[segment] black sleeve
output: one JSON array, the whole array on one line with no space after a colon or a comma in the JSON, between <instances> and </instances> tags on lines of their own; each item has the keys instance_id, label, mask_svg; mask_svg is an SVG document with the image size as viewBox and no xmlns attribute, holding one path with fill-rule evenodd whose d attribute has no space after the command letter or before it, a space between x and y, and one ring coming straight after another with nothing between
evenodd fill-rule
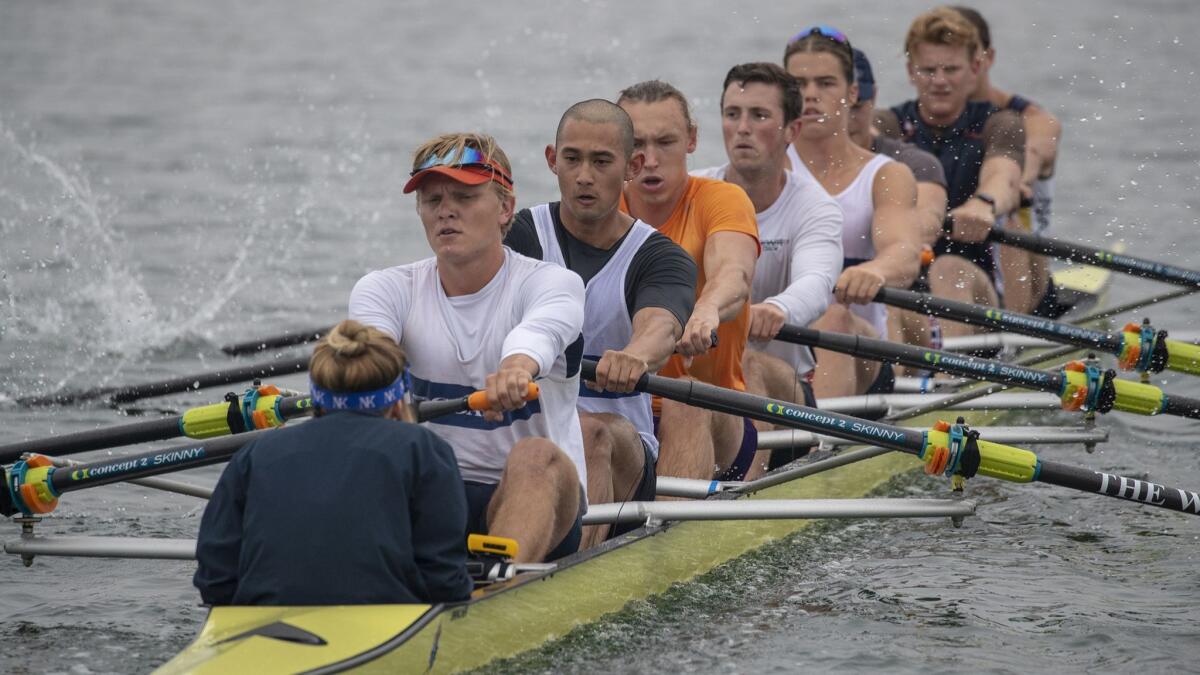
<instances>
[{"instance_id":1,"label":"black sleeve","mask_svg":"<svg viewBox=\"0 0 1200 675\"><path fill-rule=\"evenodd\" d=\"M686 324L692 312L696 297L697 267L690 255L674 242L660 233L654 233L642 245L633 257L625 279L626 301L631 319L640 310L647 307L658 307L666 309L674 315L682 326Z\"/></svg>"},{"instance_id":2,"label":"black sleeve","mask_svg":"<svg viewBox=\"0 0 1200 675\"><path fill-rule=\"evenodd\" d=\"M453 451L443 439L430 432L414 439L414 453L418 462L410 504L410 513L414 560L429 596L422 599L432 603L464 601L469 598L472 586L466 567L467 504L462 480Z\"/></svg>"},{"instance_id":3,"label":"black sleeve","mask_svg":"<svg viewBox=\"0 0 1200 675\"><path fill-rule=\"evenodd\" d=\"M243 536L243 522L246 476L249 470L249 453L256 444L252 442L237 453L223 471L202 516L196 547L197 569L192 580L204 603L215 606L232 604L238 585L239 561Z\"/></svg>"},{"instance_id":4,"label":"black sleeve","mask_svg":"<svg viewBox=\"0 0 1200 675\"><path fill-rule=\"evenodd\" d=\"M532 213L529 209L521 209L516 215L509 231L503 243L515 252L525 256L539 260L543 260L543 253L534 224Z\"/></svg>"}]
</instances>

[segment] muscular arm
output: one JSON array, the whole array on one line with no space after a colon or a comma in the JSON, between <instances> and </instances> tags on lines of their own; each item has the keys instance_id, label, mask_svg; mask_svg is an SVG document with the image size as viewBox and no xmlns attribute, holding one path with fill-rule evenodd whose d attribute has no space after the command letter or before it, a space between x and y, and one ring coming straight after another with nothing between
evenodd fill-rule
<instances>
[{"instance_id":1,"label":"muscular arm","mask_svg":"<svg viewBox=\"0 0 1200 675\"><path fill-rule=\"evenodd\" d=\"M932 246L942 235L948 199L946 188L936 183L928 182L920 182L916 184L917 200L915 219L921 243Z\"/></svg>"},{"instance_id":2,"label":"muscular arm","mask_svg":"<svg viewBox=\"0 0 1200 675\"><path fill-rule=\"evenodd\" d=\"M682 333L682 325L672 312L660 307L646 307L635 313L632 324L633 334L629 343L621 351L609 350L604 353L597 365L596 372L595 388L621 393L632 392L642 374L659 370L674 352L676 341Z\"/></svg>"},{"instance_id":3,"label":"muscular arm","mask_svg":"<svg viewBox=\"0 0 1200 675\"><path fill-rule=\"evenodd\" d=\"M1032 184L1036 179L1048 177L1053 174L1062 132L1061 122L1050 112L1032 103L1023 114L1026 136L1025 164L1023 169L1022 184Z\"/></svg>"},{"instance_id":4,"label":"muscular arm","mask_svg":"<svg viewBox=\"0 0 1200 675\"><path fill-rule=\"evenodd\" d=\"M728 231L719 231L709 235L705 243L704 256L705 287L697 301L691 317L676 348L686 356L695 356L703 353L711 347L711 334L720 323L734 319L750 296L751 283L758 252L757 241L751 236L740 232Z\"/></svg>"},{"instance_id":5,"label":"muscular arm","mask_svg":"<svg viewBox=\"0 0 1200 675\"><path fill-rule=\"evenodd\" d=\"M1001 214L1013 211L1019 207L1020 195L1020 182L1025 155L1026 144L1024 123L1021 117L1012 111L1002 111L993 115L984 126L983 134L986 151L980 174L978 192L986 193L996 199L996 212Z\"/></svg>"},{"instance_id":6,"label":"muscular arm","mask_svg":"<svg viewBox=\"0 0 1200 675\"><path fill-rule=\"evenodd\" d=\"M899 162L892 162L881 169L876 175L872 191L874 207L872 226L872 237L876 253L875 258L858 266L879 274L890 287L907 288L914 282L919 273L920 257L920 231L917 222L917 186L911 171Z\"/></svg>"}]
</instances>

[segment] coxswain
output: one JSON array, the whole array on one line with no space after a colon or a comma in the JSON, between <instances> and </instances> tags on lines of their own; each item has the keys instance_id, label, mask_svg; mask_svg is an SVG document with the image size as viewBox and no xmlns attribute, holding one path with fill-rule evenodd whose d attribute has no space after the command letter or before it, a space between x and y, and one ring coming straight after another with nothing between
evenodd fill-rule
<instances>
[{"instance_id":1,"label":"coxswain","mask_svg":"<svg viewBox=\"0 0 1200 675\"><path fill-rule=\"evenodd\" d=\"M789 152L792 170L812 177L837 201L843 212L842 244L844 260L834 291L836 302L811 326L820 330L886 339L888 335L888 308L872 301L882 287L908 288L919 277L922 242L917 213L917 187L911 169L889 157L862 148L851 139L848 129L850 108L857 100L853 51L847 36L832 27L821 25L804 30L787 43L784 58L785 68L798 80L802 96L801 129ZM890 392L896 380L891 365L817 349L817 371L814 386L818 398Z\"/></svg>"},{"instance_id":2,"label":"coxswain","mask_svg":"<svg viewBox=\"0 0 1200 675\"><path fill-rule=\"evenodd\" d=\"M467 504L453 450L442 438L415 424L411 406L405 401L410 381L404 352L388 335L349 319L336 325L315 347L309 367L315 420L264 434L238 451L223 472L201 518L196 550L198 568L193 578L204 602L211 605L322 605L456 602L468 599L472 587L466 565Z\"/></svg>"},{"instance_id":3,"label":"coxswain","mask_svg":"<svg viewBox=\"0 0 1200 675\"><path fill-rule=\"evenodd\" d=\"M820 185L785 169L787 150L799 131L800 97L797 81L778 65L769 63L749 63L735 66L725 75L720 102L723 135L728 163L692 174L726 181L742 187L755 207L762 251L755 267L751 293L749 341L743 362L748 392L810 406L816 405L811 383L815 364L809 348L773 340L784 323L807 326L827 310L842 263L842 211ZM778 458L791 453L760 451L746 479L756 478ZM760 432L770 426L754 422Z\"/></svg>"},{"instance_id":4,"label":"coxswain","mask_svg":"<svg viewBox=\"0 0 1200 675\"><path fill-rule=\"evenodd\" d=\"M577 405L585 292L579 276L558 266L518 255L502 245L515 213L512 172L508 157L489 135L458 132L433 138L416 149L406 193L417 192L416 208L434 256L420 261L369 273L356 284L350 298L349 317L378 328L398 341L410 358L414 396L419 399L451 399L484 389L492 408L446 416L424 423L454 447L468 502L469 531L517 540L517 562L551 560L578 550L586 504L586 470ZM534 379L539 383L540 397L526 405L524 397Z\"/></svg>"},{"instance_id":5,"label":"coxswain","mask_svg":"<svg viewBox=\"0 0 1200 675\"><path fill-rule=\"evenodd\" d=\"M696 304L672 355L659 374L670 377L692 377L703 382L744 392L743 361L750 319L749 297L759 245L753 204L740 187L723 181L687 175L687 156L695 150L698 134L685 95L668 83L653 79L623 89L617 102L634 120L635 148L645 155L641 173L624 188L622 210L654 227L681 246L695 260L698 270ZM705 479L741 480L750 468L757 448L757 434L749 419L662 400L660 410L658 475Z\"/></svg>"},{"instance_id":6,"label":"coxswain","mask_svg":"<svg viewBox=\"0 0 1200 675\"><path fill-rule=\"evenodd\" d=\"M560 119L553 144L545 149L547 165L558 181L561 200L519 211L504 243L518 253L565 267L579 275L585 284L584 357L598 361L595 384L587 383L580 390L579 404L587 468L590 504L632 501L653 501L656 496L656 464L660 445L654 432L650 395L633 391L641 375L658 371L672 354L695 303L696 265L683 249L652 227L620 211L619 204L624 184L638 175L644 155L634 150L634 128L628 114L613 102L593 98L571 106ZM583 549L606 539L608 524L584 527ZM637 527L637 523L614 526L614 535Z\"/></svg>"}]
</instances>

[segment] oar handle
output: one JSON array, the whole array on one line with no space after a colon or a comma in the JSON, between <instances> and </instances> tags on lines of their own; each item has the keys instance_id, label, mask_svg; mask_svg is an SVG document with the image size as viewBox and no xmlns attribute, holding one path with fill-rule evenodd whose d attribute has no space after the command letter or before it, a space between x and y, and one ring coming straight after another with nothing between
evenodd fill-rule
<instances>
[{"instance_id":1,"label":"oar handle","mask_svg":"<svg viewBox=\"0 0 1200 675\"><path fill-rule=\"evenodd\" d=\"M478 390L469 395L454 399L422 401L417 406L417 419L421 422L427 421L450 414L468 411L484 411L491 407L485 390ZM523 400L530 401L537 399L541 393L537 384L530 382Z\"/></svg>"}]
</instances>

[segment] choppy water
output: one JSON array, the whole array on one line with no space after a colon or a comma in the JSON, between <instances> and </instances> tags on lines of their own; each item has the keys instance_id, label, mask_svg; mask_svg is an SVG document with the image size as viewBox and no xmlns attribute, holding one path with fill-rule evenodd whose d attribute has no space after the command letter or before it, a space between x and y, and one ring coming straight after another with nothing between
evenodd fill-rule
<instances>
[{"instance_id":1,"label":"choppy water","mask_svg":"<svg viewBox=\"0 0 1200 675\"><path fill-rule=\"evenodd\" d=\"M869 0L858 3L551 3L531 4L211 2L185 4L106 0L83 4L53 1L0 3L0 443L130 421L107 407L21 410L10 399L61 389L137 382L224 366L219 344L332 321L343 309L349 287L366 270L426 256L410 201L398 193L411 147L440 130L481 128L496 135L512 157L522 204L551 199L554 185L540 153L567 105L655 76L673 81L693 98L702 133L694 167L724 161L715 108L723 73L736 62L779 59L785 39L809 23L833 22L872 56L883 104L909 95L899 54L907 23L926 3ZM880 670L887 671L1196 670L1199 585L1194 574L1200 529L1192 519L1037 486L1011 487L977 481L981 515L959 531L937 523L845 523L778 545L623 614L511 667L552 671L712 671ZM1124 4L1109 1L1058 3L1050 14L1032 3L985 6L1000 54L994 79L1058 111L1066 128L1058 179L1057 234L1101 245L1123 237L1147 257L1200 268L1194 240L1200 171L1195 128L1200 14L1190 1ZM12 557L0 562L0 671L126 672L147 670L187 643L201 621L187 563L40 558L29 570ZM195 534L201 503L130 486L73 493L41 529L46 532L188 537ZM1189 423L1111 416L1112 441L1094 456L1061 447L1052 456L1197 488L1200 462ZM1184 299L1155 314L1167 328L1197 330L1199 302ZM1158 292L1158 284L1123 279L1112 295L1120 302ZM1200 396L1196 381L1167 376L1167 388ZM175 408L215 398L211 392L154 403ZM901 487L920 495L942 486L911 479ZM184 478L211 484L219 469L209 467Z\"/></svg>"}]
</instances>

